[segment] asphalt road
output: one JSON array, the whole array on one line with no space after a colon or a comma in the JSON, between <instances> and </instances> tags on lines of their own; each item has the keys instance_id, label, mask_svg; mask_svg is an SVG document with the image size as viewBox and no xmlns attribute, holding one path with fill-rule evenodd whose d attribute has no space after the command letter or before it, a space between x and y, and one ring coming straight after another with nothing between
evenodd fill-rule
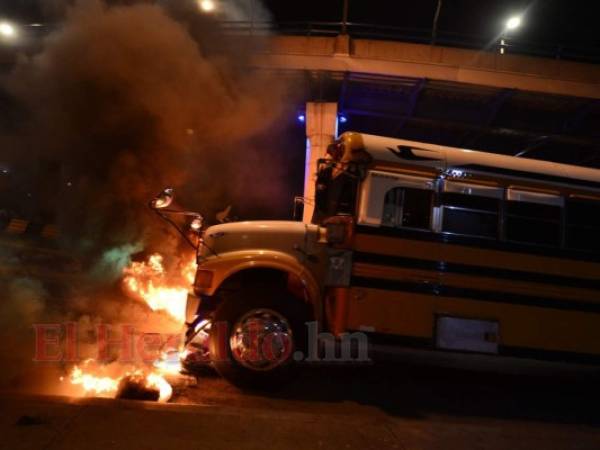
<instances>
[{"instance_id":1,"label":"asphalt road","mask_svg":"<svg viewBox=\"0 0 600 450\"><path fill-rule=\"evenodd\" d=\"M306 369L291 383L272 392L248 392L237 389L218 377L207 374L199 378L196 385L178 389L170 404L108 399L75 399L63 397L45 397L7 393L0 395L0 449L74 449L173 449L177 448L302 449L592 449L600 449L600 417L598 405L600 398L595 375L540 375L504 374L424 366L402 363L378 363L367 367L317 367Z\"/></svg>"},{"instance_id":2,"label":"asphalt road","mask_svg":"<svg viewBox=\"0 0 600 450\"><path fill-rule=\"evenodd\" d=\"M536 422L551 424L577 424L600 428L600 376L584 372L558 373L554 375L493 373L488 371L446 368L419 364L375 362L372 366L354 367L316 367L305 369L289 384L268 392L254 392L242 391L215 375L199 376L197 385L188 387L172 399L178 404L199 404L215 406L231 405L269 410L311 412L349 412L360 414L374 412L390 417L422 420L437 417Z\"/></svg>"}]
</instances>

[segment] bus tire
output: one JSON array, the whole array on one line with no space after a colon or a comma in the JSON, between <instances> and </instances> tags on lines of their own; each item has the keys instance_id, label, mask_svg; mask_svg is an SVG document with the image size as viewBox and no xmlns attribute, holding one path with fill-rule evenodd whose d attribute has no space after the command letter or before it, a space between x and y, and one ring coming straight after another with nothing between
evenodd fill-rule
<instances>
[{"instance_id":1,"label":"bus tire","mask_svg":"<svg viewBox=\"0 0 600 450\"><path fill-rule=\"evenodd\" d=\"M307 336L306 329L306 322L309 318L309 306L294 297L283 287L257 284L246 286L227 295L217 309L214 316L209 339L209 351L212 363L217 372L231 383L240 387L264 390L271 390L283 385L296 375L300 353L305 354Z\"/></svg>"}]
</instances>

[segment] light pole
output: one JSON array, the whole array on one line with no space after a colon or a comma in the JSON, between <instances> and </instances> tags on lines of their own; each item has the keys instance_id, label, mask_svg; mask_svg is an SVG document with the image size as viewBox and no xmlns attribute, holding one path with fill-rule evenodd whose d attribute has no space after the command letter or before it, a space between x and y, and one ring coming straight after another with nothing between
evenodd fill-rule
<instances>
[{"instance_id":1,"label":"light pole","mask_svg":"<svg viewBox=\"0 0 600 450\"><path fill-rule=\"evenodd\" d=\"M521 26L522 22L522 16L512 16L506 21L505 26L501 35L500 44L499 50L500 54L505 54L508 44L507 44L509 33L515 30Z\"/></svg>"},{"instance_id":2,"label":"light pole","mask_svg":"<svg viewBox=\"0 0 600 450\"><path fill-rule=\"evenodd\" d=\"M442 0L438 0L435 12L433 21L432 30L431 45L435 45L436 40L437 36L438 21L442 6Z\"/></svg>"},{"instance_id":3,"label":"light pole","mask_svg":"<svg viewBox=\"0 0 600 450\"><path fill-rule=\"evenodd\" d=\"M254 0L250 0L250 35L253 35L254 33Z\"/></svg>"},{"instance_id":4,"label":"light pole","mask_svg":"<svg viewBox=\"0 0 600 450\"><path fill-rule=\"evenodd\" d=\"M349 0L343 0L343 4L342 25L341 34L345 35L347 33L348 11L349 7Z\"/></svg>"}]
</instances>

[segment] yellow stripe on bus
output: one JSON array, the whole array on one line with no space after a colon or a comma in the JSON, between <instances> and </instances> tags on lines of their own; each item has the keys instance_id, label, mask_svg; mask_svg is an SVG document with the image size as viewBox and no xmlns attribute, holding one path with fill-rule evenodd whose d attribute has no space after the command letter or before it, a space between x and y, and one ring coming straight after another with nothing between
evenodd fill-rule
<instances>
[{"instance_id":1,"label":"yellow stripe on bus","mask_svg":"<svg viewBox=\"0 0 600 450\"><path fill-rule=\"evenodd\" d=\"M495 268L590 279L595 280L600 279L600 264L596 263L573 260L494 250L443 243L421 241L392 237L371 235L358 233L355 237L355 251L395 256L400 255L407 258L413 258Z\"/></svg>"},{"instance_id":2,"label":"yellow stripe on bus","mask_svg":"<svg viewBox=\"0 0 600 450\"><path fill-rule=\"evenodd\" d=\"M500 323L500 345L558 351L600 354L600 336L599 315L573 311L547 309L531 306L508 304L466 299L369 288L356 287L351 289L350 301L347 318L347 329L363 329L370 326L374 332L433 339L434 333L434 321L437 314L476 319L495 320Z\"/></svg>"},{"instance_id":3,"label":"yellow stripe on bus","mask_svg":"<svg viewBox=\"0 0 600 450\"><path fill-rule=\"evenodd\" d=\"M482 276L450 273L442 273L431 270L406 268L379 265L364 263L354 263L352 275L356 276L398 281L439 283L440 285L485 291L499 292L548 298L582 300L600 304L600 291L596 290L545 284L518 280L509 280Z\"/></svg>"}]
</instances>

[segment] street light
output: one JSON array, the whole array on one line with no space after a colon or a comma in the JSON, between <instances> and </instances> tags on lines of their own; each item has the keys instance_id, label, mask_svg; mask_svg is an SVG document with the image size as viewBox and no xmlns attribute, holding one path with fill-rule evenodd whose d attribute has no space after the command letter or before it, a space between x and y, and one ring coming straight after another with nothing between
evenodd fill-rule
<instances>
[{"instance_id":1,"label":"street light","mask_svg":"<svg viewBox=\"0 0 600 450\"><path fill-rule=\"evenodd\" d=\"M214 0L199 0L198 3L199 8L204 12L209 13L213 12L216 8L216 5Z\"/></svg>"},{"instance_id":2,"label":"street light","mask_svg":"<svg viewBox=\"0 0 600 450\"><path fill-rule=\"evenodd\" d=\"M512 16L506 21L505 26L500 36L500 42L499 51L502 55L506 53L507 48L508 44L507 43L510 33L520 27L522 23L522 16Z\"/></svg>"},{"instance_id":3,"label":"street light","mask_svg":"<svg viewBox=\"0 0 600 450\"><path fill-rule=\"evenodd\" d=\"M513 16L507 20L505 27L506 27L506 30L514 30L520 26L522 22L522 18L519 16Z\"/></svg>"},{"instance_id":4,"label":"street light","mask_svg":"<svg viewBox=\"0 0 600 450\"><path fill-rule=\"evenodd\" d=\"M15 37L16 35L16 30L15 26L10 23L6 21L2 21L1 23L0 21L0 36L7 39L11 39Z\"/></svg>"}]
</instances>

